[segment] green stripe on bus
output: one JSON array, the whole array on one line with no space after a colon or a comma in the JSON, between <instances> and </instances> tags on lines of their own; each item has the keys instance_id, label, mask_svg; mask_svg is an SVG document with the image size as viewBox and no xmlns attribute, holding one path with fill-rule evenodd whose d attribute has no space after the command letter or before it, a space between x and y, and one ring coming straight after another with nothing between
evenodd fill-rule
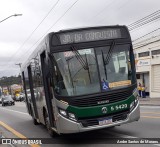
<instances>
[{"instance_id":1,"label":"green stripe on bus","mask_svg":"<svg viewBox=\"0 0 160 147\"><path fill-rule=\"evenodd\" d=\"M79 118L80 117L84 117L101 116L105 114L102 111L102 108L105 107L107 108L107 112L106 114L109 114L117 112L128 109L129 108L131 103L135 100L135 98L133 95L131 96L127 99L119 102L117 102L110 104L100 105L98 106L84 107L68 106L67 111L75 114L77 118L78 117ZM126 106L127 103L127 108Z\"/></svg>"}]
</instances>

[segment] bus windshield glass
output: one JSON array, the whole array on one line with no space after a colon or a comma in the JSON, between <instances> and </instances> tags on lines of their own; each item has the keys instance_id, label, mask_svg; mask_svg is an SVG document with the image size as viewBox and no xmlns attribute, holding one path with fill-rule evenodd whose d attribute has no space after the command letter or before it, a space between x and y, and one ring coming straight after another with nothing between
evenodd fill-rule
<instances>
[{"instance_id":1,"label":"bus windshield glass","mask_svg":"<svg viewBox=\"0 0 160 147\"><path fill-rule=\"evenodd\" d=\"M54 56L54 60L56 63L55 67L54 65L55 75L55 84L56 92L61 95L68 96L80 95L93 93L101 91L100 90L100 88L98 74L97 66L95 56L94 49L92 48L87 49L77 50L78 54L77 55L75 50L75 52L71 51L55 53L53 56Z\"/></svg>"},{"instance_id":2,"label":"bus windshield glass","mask_svg":"<svg viewBox=\"0 0 160 147\"><path fill-rule=\"evenodd\" d=\"M64 96L74 96L88 94L96 93L104 91L112 90L112 89L130 85L131 83L131 78L128 73L129 73L130 68L129 51L129 45L112 45L112 49L111 46L107 46L92 48L81 49L79 50L75 49L71 51L60 52L52 54L51 58L53 65L54 75L54 87L56 94Z\"/></svg>"},{"instance_id":3,"label":"bus windshield glass","mask_svg":"<svg viewBox=\"0 0 160 147\"><path fill-rule=\"evenodd\" d=\"M107 46L95 48L96 53L97 57L99 70L100 74L102 89L103 90L109 90L113 88L117 88L126 86L131 85L131 67L129 55L129 50L130 46L128 45L116 45L111 48L110 46Z\"/></svg>"}]
</instances>

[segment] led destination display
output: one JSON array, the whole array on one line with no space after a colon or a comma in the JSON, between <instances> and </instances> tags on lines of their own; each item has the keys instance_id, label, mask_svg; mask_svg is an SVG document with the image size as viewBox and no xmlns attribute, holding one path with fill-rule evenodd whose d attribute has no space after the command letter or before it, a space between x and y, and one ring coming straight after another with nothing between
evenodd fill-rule
<instances>
[{"instance_id":1,"label":"led destination display","mask_svg":"<svg viewBox=\"0 0 160 147\"><path fill-rule=\"evenodd\" d=\"M60 34L60 40L61 44L77 43L82 42L95 41L109 39L114 39L121 38L122 34L121 36L121 30L119 29L115 29L107 28L105 29L98 29L86 30L73 32L65 33Z\"/></svg>"}]
</instances>

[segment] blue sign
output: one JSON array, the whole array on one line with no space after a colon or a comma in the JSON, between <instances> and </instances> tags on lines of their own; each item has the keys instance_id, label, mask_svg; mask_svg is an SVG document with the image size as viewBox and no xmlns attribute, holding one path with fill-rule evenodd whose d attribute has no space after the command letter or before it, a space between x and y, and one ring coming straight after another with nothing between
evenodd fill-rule
<instances>
[{"instance_id":1,"label":"blue sign","mask_svg":"<svg viewBox=\"0 0 160 147\"><path fill-rule=\"evenodd\" d=\"M102 81L102 89L104 90L108 90L109 89L109 85L108 82L106 82Z\"/></svg>"}]
</instances>

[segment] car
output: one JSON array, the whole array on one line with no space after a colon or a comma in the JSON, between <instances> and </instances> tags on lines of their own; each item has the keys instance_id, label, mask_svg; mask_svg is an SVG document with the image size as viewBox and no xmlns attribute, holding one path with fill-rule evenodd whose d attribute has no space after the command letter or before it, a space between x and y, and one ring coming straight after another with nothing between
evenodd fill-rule
<instances>
[{"instance_id":1,"label":"car","mask_svg":"<svg viewBox=\"0 0 160 147\"><path fill-rule=\"evenodd\" d=\"M19 95L20 98L20 101L24 101L24 93L20 93L20 97Z\"/></svg>"},{"instance_id":2,"label":"car","mask_svg":"<svg viewBox=\"0 0 160 147\"><path fill-rule=\"evenodd\" d=\"M7 95L3 97L2 100L2 106L11 105L15 105L15 103L11 96L12 95Z\"/></svg>"},{"instance_id":3,"label":"car","mask_svg":"<svg viewBox=\"0 0 160 147\"><path fill-rule=\"evenodd\" d=\"M23 93L19 93L15 95L14 98L15 101L24 101L24 94Z\"/></svg>"},{"instance_id":4,"label":"car","mask_svg":"<svg viewBox=\"0 0 160 147\"><path fill-rule=\"evenodd\" d=\"M15 101L21 101L21 98L19 93L15 95Z\"/></svg>"}]
</instances>

